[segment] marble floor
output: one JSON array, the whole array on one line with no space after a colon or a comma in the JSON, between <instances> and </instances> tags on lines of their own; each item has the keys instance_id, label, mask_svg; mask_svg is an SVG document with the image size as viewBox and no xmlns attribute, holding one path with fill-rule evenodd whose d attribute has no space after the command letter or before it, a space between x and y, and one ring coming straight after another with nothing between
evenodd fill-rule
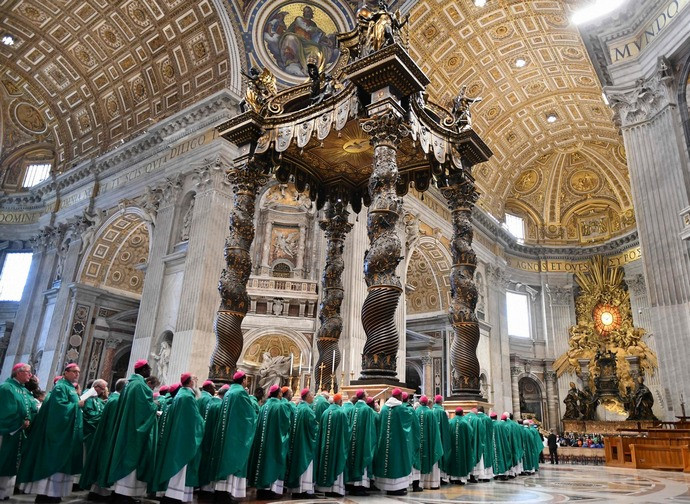
<instances>
[{"instance_id":1,"label":"marble floor","mask_svg":"<svg viewBox=\"0 0 690 504\"><path fill-rule=\"evenodd\" d=\"M690 474L647 470L618 469L599 466L586 466L568 465L552 466L546 463L537 475L518 478L504 482L495 481L488 483L462 486L448 485L437 491L425 491L421 493L411 493L404 497L388 497L383 494L373 494L367 497L346 497L342 499L328 499L305 501L290 500L287 496L281 502L305 503L309 502L357 504L390 504L397 502L413 504L500 503L520 504L527 503L563 503L567 502L590 503L624 504L653 503L690 503ZM17 504L28 504L34 501L32 496L18 495L6 502ZM76 504L84 501L85 493L79 493L67 499L63 499L63 504ZM248 504L258 502L252 499L253 491L243 502ZM155 504L155 501L146 501L142 504Z\"/></svg>"}]
</instances>

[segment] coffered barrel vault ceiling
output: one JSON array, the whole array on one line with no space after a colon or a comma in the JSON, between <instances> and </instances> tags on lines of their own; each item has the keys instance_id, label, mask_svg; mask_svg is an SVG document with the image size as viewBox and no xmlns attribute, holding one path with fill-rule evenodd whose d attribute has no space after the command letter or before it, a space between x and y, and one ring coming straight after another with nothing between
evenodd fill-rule
<instances>
[{"instance_id":1,"label":"coffered barrel vault ceiling","mask_svg":"<svg viewBox=\"0 0 690 504\"><path fill-rule=\"evenodd\" d=\"M61 169L71 165L70 161L101 154L115 143L141 132L153 123L226 86L230 70L224 31L212 0L191 1L181 0L0 0L0 33L13 35L14 46L0 45L3 145L0 162L22 145L39 141L53 144L57 166Z\"/></svg>"},{"instance_id":2,"label":"coffered barrel vault ceiling","mask_svg":"<svg viewBox=\"0 0 690 504\"><path fill-rule=\"evenodd\" d=\"M462 84L467 84L469 96L481 96L484 100L473 107L474 127L495 153L493 159L474 170L482 195L479 204L500 220L507 210L527 218L526 241L544 243L590 243L604 240L634 229L632 200L622 139L612 120L612 112L602 101L602 91L579 34L569 20L573 8L583 2L492 0L483 8L477 8L472 0L422 0L412 8L410 20L411 54L431 79L430 98L447 106ZM557 122L547 123L547 115L556 113ZM514 63L521 58L527 63L520 68Z\"/></svg>"},{"instance_id":3,"label":"coffered barrel vault ceiling","mask_svg":"<svg viewBox=\"0 0 690 504\"><path fill-rule=\"evenodd\" d=\"M581 0L490 0L484 8L475 7L473 0L422 0L410 2L410 53L430 78L429 98L446 106L464 83L470 95L484 98L473 107L474 127L494 152L494 158L474 170L482 195L479 204L501 221L506 210L526 217L527 242L553 244L601 242L631 230L635 225L624 150L610 110L602 101L601 89L578 32L567 20ZM267 0L0 0L0 34L11 33L16 40L13 46L0 45L0 83L2 147L0 151L0 165L11 174L13 159L28 149L54 153L57 169L64 170L79 161L100 155L121 141L143 133L150 125L231 84L231 76L240 75L236 64L261 64L253 59L251 46L228 49L228 39L250 45L255 38L238 32L263 30L251 13L263 7ZM353 16L358 0L328 0ZM559 118L553 124L546 121L552 112ZM519 69L514 62L520 58L527 63ZM298 3L320 5L320 1L306 0ZM238 36L225 31L232 26Z\"/></svg>"}]
</instances>

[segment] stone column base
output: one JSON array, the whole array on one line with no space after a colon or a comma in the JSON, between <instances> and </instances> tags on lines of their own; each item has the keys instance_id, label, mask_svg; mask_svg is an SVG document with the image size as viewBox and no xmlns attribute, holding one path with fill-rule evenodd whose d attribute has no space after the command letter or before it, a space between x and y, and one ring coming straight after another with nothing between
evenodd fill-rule
<instances>
[{"instance_id":1,"label":"stone column base","mask_svg":"<svg viewBox=\"0 0 690 504\"><path fill-rule=\"evenodd\" d=\"M485 401L471 400L455 400L451 399L449 400L445 400L443 403L444 410L450 414L450 418L453 418L455 415L455 411L458 407L462 407L466 415L470 410L479 406L483 406L488 416L493 404Z\"/></svg>"},{"instance_id":2,"label":"stone column base","mask_svg":"<svg viewBox=\"0 0 690 504\"><path fill-rule=\"evenodd\" d=\"M348 398L355 394L357 390L362 389L366 392L369 397L374 397L375 400L382 399L381 404L383 404L387 399L391 397L391 393L393 389L398 388L404 392L407 392L410 397L411 398L415 390L398 385L380 384L367 383L365 384L357 385L353 384L341 387L344 398Z\"/></svg>"}]
</instances>

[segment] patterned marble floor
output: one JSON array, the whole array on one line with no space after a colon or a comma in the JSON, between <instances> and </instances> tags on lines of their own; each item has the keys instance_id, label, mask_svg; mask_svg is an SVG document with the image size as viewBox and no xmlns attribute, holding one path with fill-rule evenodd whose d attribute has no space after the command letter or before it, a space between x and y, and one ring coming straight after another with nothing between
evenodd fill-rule
<instances>
[{"instance_id":1,"label":"patterned marble floor","mask_svg":"<svg viewBox=\"0 0 690 504\"><path fill-rule=\"evenodd\" d=\"M503 503L517 504L530 503L563 503L567 502L588 503L626 504L659 503L690 503L690 474L645 470L616 469L598 466L587 466L567 465L553 466L546 464L536 476L521 477L505 482L494 481L489 483L460 486L445 486L437 491L425 491L421 493L411 493L404 497L388 497L383 494L373 494L367 497L347 497L338 500L332 499L305 501L290 500L287 496L281 501L305 504L309 502L356 504L390 504L397 502L412 504ZM33 496L15 496L6 502L16 504L27 504L33 502ZM80 493L63 500L63 504L75 504L84 502L85 493ZM252 500L252 492L244 503L267 502ZM146 501L142 504L155 504L155 501Z\"/></svg>"}]
</instances>

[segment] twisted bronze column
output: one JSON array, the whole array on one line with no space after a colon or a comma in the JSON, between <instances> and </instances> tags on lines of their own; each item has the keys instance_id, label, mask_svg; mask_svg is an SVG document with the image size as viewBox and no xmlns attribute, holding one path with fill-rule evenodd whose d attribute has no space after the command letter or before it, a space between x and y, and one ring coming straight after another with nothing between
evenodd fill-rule
<instances>
[{"instance_id":1,"label":"twisted bronze column","mask_svg":"<svg viewBox=\"0 0 690 504\"><path fill-rule=\"evenodd\" d=\"M478 197L473 178L462 171L450 176L446 187L441 188L441 192L448 202L452 214L453 234L451 245L453 264L450 275L451 293L451 304L449 310L449 320L454 330L455 334L450 351L450 355L452 371L451 388L453 396L460 396L470 399L481 399L479 378L480 367L476 352L480 337L478 321L475 312L478 296L477 289L474 282L474 274L477 263L476 255L472 248L473 230L471 219L472 208Z\"/></svg>"},{"instance_id":2,"label":"twisted bronze column","mask_svg":"<svg viewBox=\"0 0 690 504\"><path fill-rule=\"evenodd\" d=\"M396 226L402 214L402 199L396 195L396 184L399 178L396 155L396 149L403 137L409 133L400 116L391 110L362 123L363 130L370 134L374 149L373 172L369 180L369 193L371 198L367 223L370 246L364 258L364 273L368 291L361 313L363 327L367 338L363 350L361 379L371 380L382 379L387 380L396 379L396 361L399 337L395 323L395 313L402 290L400 279L396 274L396 268L401 260L401 243Z\"/></svg>"},{"instance_id":3,"label":"twisted bronze column","mask_svg":"<svg viewBox=\"0 0 690 504\"><path fill-rule=\"evenodd\" d=\"M327 239L326 252L326 263L321 282L323 295L319 310L320 327L316 334L319 357L314 370L315 384L328 390L337 386L337 381L334 376L332 384L332 370L338 368L341 358L338 342L342 331L342 319L340 315L340 311L344 293L341 277L344 269L343 250L345 237L352 227L348 220L347 201L345 197L332 199L327 206L325 219L320 222L320 227L324 230Z\"/></svg>"},{"instance_id":4,"label":"twisted bronze column","mask_svg":"<svg viewBox=\"0 0 690 504\"><path fill-rule=\"evenodd\" d=\"M268 181L264 162L253 160L227 171L228 181L232 184L234 196L229 222L229 236L226 240L224 254L227 267L222 271L218 287L221 297L221 302L214 324L214 329L216 336L216 346L212 355L209 377L218 381L230 381L234 372L243 347L243 339L241 324L248 310L249 300L246 287L251 271L250 247L254 238L254 217L256 194Z\"/></svg>"}]
</instances>

